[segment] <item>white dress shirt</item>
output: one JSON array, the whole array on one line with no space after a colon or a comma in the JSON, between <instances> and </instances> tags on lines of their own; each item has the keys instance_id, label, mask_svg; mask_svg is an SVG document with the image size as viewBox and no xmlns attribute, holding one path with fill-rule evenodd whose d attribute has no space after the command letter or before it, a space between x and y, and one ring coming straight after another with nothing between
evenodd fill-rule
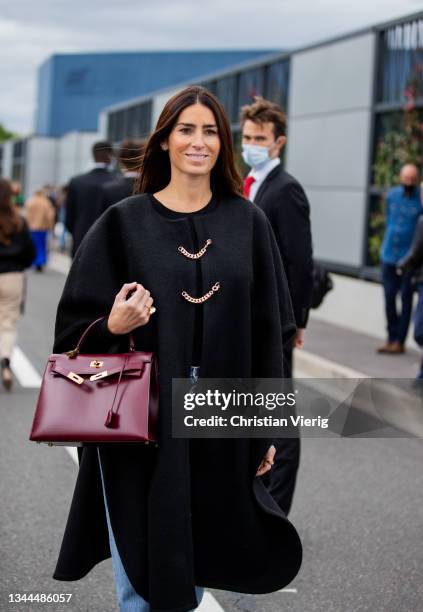
<instances>
[{"instance_id":1,"label":"white dress shirt","mask_svg":"<svg viewBox=\"0 0 423 612\"><path fill-rule=\"evenodd\" d=\"M255 197L261 185L270 172L277 166L280 164L280 158L276 157L269 160L264 165L257 169L252 169L247 176L251 176L255 178L255 182L252 183L250 190L249 199L254 202Z\"/></svg>"}]
</instances>

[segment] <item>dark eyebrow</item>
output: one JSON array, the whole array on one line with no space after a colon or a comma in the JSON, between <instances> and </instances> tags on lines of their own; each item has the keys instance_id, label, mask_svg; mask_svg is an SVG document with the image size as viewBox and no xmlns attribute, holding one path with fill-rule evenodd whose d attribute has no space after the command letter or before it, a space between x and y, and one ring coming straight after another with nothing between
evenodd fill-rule
<instances>
[{"instance_id":1,"label":"dark eyebrow","mask_svg":"<svg viewBox=\"0 0 423 612\"><path fill-rule=\"evenodd\" d=\"M179 123L175 125L179 126L177 125L182 125L188 127L196 127L195 124L179 122ZM215 124L206 124L201 127L208 128L215 128L218 126Z\"/></svg>"}]
</instances>

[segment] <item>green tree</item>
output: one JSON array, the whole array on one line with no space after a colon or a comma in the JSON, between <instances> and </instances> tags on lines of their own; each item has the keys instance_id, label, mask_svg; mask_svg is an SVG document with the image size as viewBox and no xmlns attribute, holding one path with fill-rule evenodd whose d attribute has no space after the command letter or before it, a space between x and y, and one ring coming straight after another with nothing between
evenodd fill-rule
<instances>
[{"instance_id":1,"label":"green tree","mask_svg":"<svg viewBox=\"0 0 423 612\"><path fill-rule=\"evenodd\" d=\"M16 138L18 135L14 133L7 130L1 122L0 124L0 142L3 142L7 140L12 138Z\"/></svg>"}]
</instances>

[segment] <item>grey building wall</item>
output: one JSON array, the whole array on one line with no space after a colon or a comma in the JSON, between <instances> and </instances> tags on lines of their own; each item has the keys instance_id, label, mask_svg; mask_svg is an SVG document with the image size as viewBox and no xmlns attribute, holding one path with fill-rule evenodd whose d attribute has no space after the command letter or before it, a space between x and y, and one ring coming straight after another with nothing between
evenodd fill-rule
<instances>
[{"instance_id":1,"label":"grey building wall","mask_svg":"<svg viewBox=\"0 0 423 612\"><path fill-rule=\"evenodd\" d=\"M7 141L1 144L3 151L2 168L2 172L1 176L7 179L11 179L12 175L12 160L13 152L12 141Z\"/></svg>"},{"instance_id":2,"label":"grey building wall","mask_svg":"<svg viewBox=\"0 0 423 612\"><path fill-rule=\"evenodd\" d=\"M291 64L286 169L302 182L310 199L315 255L319 259L354 267L362 266L365 217L367 206L368 174L371 130L374 70L375 33L368 32L361 35L311 48L293 54Z\"/></svg>"},{"instance_id":3,"label":"grey building wall","mask_svg":"<svg viewBox=\"0 0 423 612\"><path fill-rule=\"evenodd\" d=\"M27 140L25 159L25 175L23 187L25 196L28 197L37 189L48 183L54 183L56 176L57 150L58 143L57 139L44 137L32 137Z\"/></svg>"}]
</instances>

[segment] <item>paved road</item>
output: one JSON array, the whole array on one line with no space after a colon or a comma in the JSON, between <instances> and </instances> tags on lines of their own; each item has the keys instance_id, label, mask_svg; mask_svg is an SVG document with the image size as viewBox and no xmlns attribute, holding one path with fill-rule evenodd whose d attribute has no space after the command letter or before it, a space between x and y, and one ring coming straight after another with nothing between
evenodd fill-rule
<instances>
[{"instance_id":1,"label":"paved road","mask_svg":"<svg viewBox=\"0 0 423 612\"><path fill-rule=\"evenodd\" d=\"M421 543L423 531L423 448L422 441L413 439L315 439L303 439L302 462L297 491L291 517L302 537L304 546L304 564L300 574L287 591L257 597L217 591L201 611L280 612L414 612L423 609L423 555ZM0 475L1 522L0 539L0 611L48 610L74 612L112 612L116 609L110 560L103 562L81 581L65 583L51 579L67 515L77 469L69 454L62 448L49 448L27 442L37 391L18 387L10 397L0 391ZM51 270L41 275L29 274L27 313L20 326L19 346L40 374L51 347L55 308L65 277ZM72 593L70 604L12 604L8 602L8 593Z\"/></svg>"}]
</instances>

